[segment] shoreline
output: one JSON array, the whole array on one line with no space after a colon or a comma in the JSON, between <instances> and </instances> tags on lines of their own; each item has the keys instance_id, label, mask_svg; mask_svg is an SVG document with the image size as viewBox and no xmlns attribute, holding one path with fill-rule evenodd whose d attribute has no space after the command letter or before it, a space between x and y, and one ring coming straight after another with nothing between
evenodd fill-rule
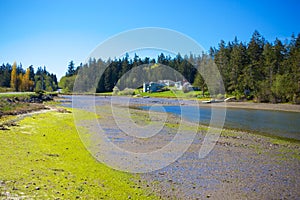
<instances>
[{"instance_id":1,"label":"shoreline","mask_svg":"<svg viewBox=\"0 0 300 200\"><path fill-rule=\"evenodd\" d=\"M200 107L208 107L212 106L218 108L218 107L221 108L227 107L225 108L243 109L262 110L276 111L293 112L300 112L300 105L290 104L278 104L260 103L241 102L220 102L222 103L204 104L200 104Z\"/></svg>"},{"instance_id":2,"label":"shoreline","mask_svg":"<svg viewBox=\"0 0 300 200\"><path fill-rule=\"evenodd\" d=\"M252 130L243 129L235 128L228 127L224 125L222 128L222 130L226 132L229 131L238 132L256 135L269 138L272 139L277 139L293 143L300 143L300 139L295 138L291 137L277 135L265 132L256 131ZM209 124L201 123L199 121L199 127L209 128ZM140 109L140 105L136 105L131 107L133 109L139 110L142 111L146 111L141 108ZM178 117L176 114L172 113L167 113L170 115L175 116L173 117ZM159 113L161 112L155 111L151 111L154 112ZM285 111L288 112L290 111ZM167 104L166 106L168 106ZM238 107L237 109L239 109Z\"/></svg>"},{"instance_id":3,"label":"shoreline","mask_svg":"<svg viewBox=\"0 0 300 200\"><path fill-rule=\"evenodd\" d=\"M225 102L213 103L205 104L207 103L202 103L200 99L199 100L191 99L183 99L179 98L178 100L183 103L181 104L184 105L190 106L194 105L198 105L201 107L206 107L225 108L223 107L229 108L244 109L265 110L275 111L294 112L300 112L300 105L294 104L283 103L279 104L265 103L241 102ZM146 99L151 100L164 100L168 101L177 100L176 98L151 97L150 98L146 98ZM90 94L75 94L74 96L85 96L83 95L90 96L108 99L112 97L110 96L105 96ZM119 96L117 97L124 98L141 99L145 100L145 99L141 97L123 96ZM60 93L59 97L68 96L72 96L74 95L68 94L70 95L61 95ZM170 102L164 104L169 105L175 104L173 103L168 103ZM144 104L142 103L138 103L137 105Z\"/></svg>"},{"instance_id":4,"label":"shoreline","mask_svg":"<svg viewBox=\"0 0 300 200\"><path fill-rule=\"evenodd\" d=\"M59 108L55 106L43 106L45 107L35 110L26 110L26 111L14 114L7 115L3 115L1 119L0 117L0 130L4 130L5 131L14 126L16 126L16 123L22 120L27 117L33 117L31 116L50 112L56 112L65 113L70 112L63 108Z\"/></svg>"}]
</instances>

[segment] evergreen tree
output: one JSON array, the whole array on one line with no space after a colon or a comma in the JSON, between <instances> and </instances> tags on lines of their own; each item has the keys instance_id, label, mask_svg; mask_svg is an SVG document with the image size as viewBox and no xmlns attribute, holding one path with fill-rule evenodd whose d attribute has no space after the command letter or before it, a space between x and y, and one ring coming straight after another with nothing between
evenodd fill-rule
<instances>
[{"instance_id":1,"label":"evergreen tree","mask_svg":"<svg viewBox=\"0 0 300 200\"><path fill-rule=\"evenodd\" d=\"M34 91L37 92L44 90L43 89L43 85L41 80L37 80L35 83L35 87Z\"/></svg>"},{"instance_id":2,"label":"evergreen tree","mask_svg":"<svg viewBox=\"0 0 300 200\"><path fill-rule=\"evenodd\" d=\"M73 61L71 60L69 63L68 68L68 72L67 70L66 76L73 76L74 75L76 70L75 71L75 66Z\"/></svg>"},{"instance_id":3,"label":"evergreen tree","mask_svg":"<svg viewBox=\"0 0 300 200\"><path fill-rule=\"evenodd\" d=\"M5 66L3 62L2 66L0 66L0 87L5 87L9 88L10 87L11 77L11 73L12 69L11 65L7 63Z\"/></svg>"},{"instance_id":4,"label":"evergreen tree","mask_svg":"<svg viewBox=\"0 0 300 200\"><path fill-rule=\"evenodd\" d=\"M230 60L231 44L230 46L226 46L225 41L221 40L220 45L219 43L219 48L214 56L215 60L214 60L216 64L219 69L219 70L222 75L223 80L225 85L225 88L228 88L228 85L230 81L229 75L230 73L230 69L229 64Z\"/></svg>"},{"instance_id":5,"label":"evergreen tree","mask_svg":"<svg viewBox=\"0 0 300 200\"><path fill-rule=\"evenodd\" d=\"M244 88L239 85L240 79L241 78L239 78L242 73L242 70L245 65L247 65L246 47L241 43L240 44L234 43L230 56L229 66L230 66L228 77L227 91L230 93L234 92L243 93L244 89Z\"/></svg>"},{"instance_id":6,"label":"evergreen tree","mask_svg":"<svg viewBox=\"0 0 300 200\"><path fill-rule=\"evenodd\" d=\"M244 72L248 75L244 76L249 78L245 79L245 84L246 88L247 88L254 92L258 91L258 85L257 83L263 79L263 75L262 70L263 69L262 64L262 55L264 44L264 40L257 30L253 34L249 44L248 45L247 51L249 58L249 65L245 67L245 71Z\"/></svg>"},{"instance_id":7,"label":"evergreen tree","mask_svg":"<svg viewBox=\"0 0 300 200\"><path fill-rule=\"evenodd\" d=\"M35 74L34 69L32 65L29 66L30 74L29 79L32 81L34 81L34 78Z\"/></svg>"}]
</instances>

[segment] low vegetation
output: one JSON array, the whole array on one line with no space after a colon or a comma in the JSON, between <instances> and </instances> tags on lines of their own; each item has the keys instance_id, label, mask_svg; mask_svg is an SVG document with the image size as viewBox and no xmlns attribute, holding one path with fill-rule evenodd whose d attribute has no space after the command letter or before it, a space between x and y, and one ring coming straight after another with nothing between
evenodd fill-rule
<instances>
[{"instance_id":1,"label":"low vegetation","mask_svg":"<svg viewBox=\"0 0 300 200\"><path fill-rule=\"evenodd\" d=\"M25 92L23 93L4 93L0 94L0 118L4 115L15 115L25 113L32 111L40 110L45 108L45 104L41 104L45 101L53 100L53 96L58 95L54 93L46 93L40 92L36 93L30 92Z\"/></svg>"},{"instance_id":2,"label":"low vegetation","mask_svg":"<svg viewBox=\"0 0 300 200\"><path fill-rule=\"evenodd\" d=\"M72 113L67 113L50 112L42 114L36 115L26 118L19 122L17 126L11 127L10 130L0 131L0 198L51 199L155 199L157 198L139 187L135 181L138 177L130 174L117 171L110 168L96 161L85 148L80 140L75 127ZM85 112L76 110L72 112L82 112L81 119L90 119L95 116Z\"/></svg>"}]
</instances>

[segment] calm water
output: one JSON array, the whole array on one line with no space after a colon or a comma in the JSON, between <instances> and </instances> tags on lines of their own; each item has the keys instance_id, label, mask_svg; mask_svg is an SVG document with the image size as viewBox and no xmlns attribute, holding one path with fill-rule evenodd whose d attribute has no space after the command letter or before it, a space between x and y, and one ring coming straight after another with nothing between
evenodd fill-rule
<instances>
[{"instance_id":1,"label":"calm water","mask_svg":"<svg viewBox=\"0 0 300 200\"><path fill-rule=\"evenodd\" d=\"M252 131L256 131L269 134L285 137L292 138L300 140L300 113L292 112L273 111L261 110L241 109L237 109L227 108L226 115L225 123L224 127ZM185 111L182 117L188 120L201 122L199 123L204 124L209 124L211 116L211 109L206 107L200 107L200 109L196 109L192 106L185 106ZM181 106L164 106L165 111L177 115L181 115ZM162 111L162 109L158 107L152 106L142 106L141 108L145 110ZM198 113L194 112L200 112L200 119Z\"/></svg>"}]
</instances>

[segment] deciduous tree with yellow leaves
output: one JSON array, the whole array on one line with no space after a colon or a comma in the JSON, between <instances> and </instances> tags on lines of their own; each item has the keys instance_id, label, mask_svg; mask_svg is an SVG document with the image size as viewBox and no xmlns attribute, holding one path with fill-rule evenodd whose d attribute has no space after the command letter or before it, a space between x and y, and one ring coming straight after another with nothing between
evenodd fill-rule
<instances>
[{"instance_id":1,"label":"deciduous tree with yellow leaves","mask_svg":"<svg viewBox=\"0 0 300 200\"><path fill-rule=\"evenodd\" d=\"M17 86L17 91L25 91L23 80L23 75L21 72L19 75L18 73Z\"/></svg>"},{"instance_id":2,"label":"deciduous tree with yellow leaves","mask_svg":"<svg viewBox=\"0 0 300 200\"><path fill-rule=\"evenodd\" d=\"M33 86L33 81L30 80L30 68L27 68L26 72L23 77L22 80L22 84L24 91L31 91Z\"/></svg>"},{"instance_id":3,"label":"deciduous tree with yellow leaves","mask_svg":"<svg viewBox=\"0 0 300 200\"><path fill-rule=\"evenodd\" d=\"M18 90L18 79L17 70L17 66L16 62L14 62L12 68L11 76L11 80L10 85L13 90L16 91Z\"/></svg>"}]
</instances>

